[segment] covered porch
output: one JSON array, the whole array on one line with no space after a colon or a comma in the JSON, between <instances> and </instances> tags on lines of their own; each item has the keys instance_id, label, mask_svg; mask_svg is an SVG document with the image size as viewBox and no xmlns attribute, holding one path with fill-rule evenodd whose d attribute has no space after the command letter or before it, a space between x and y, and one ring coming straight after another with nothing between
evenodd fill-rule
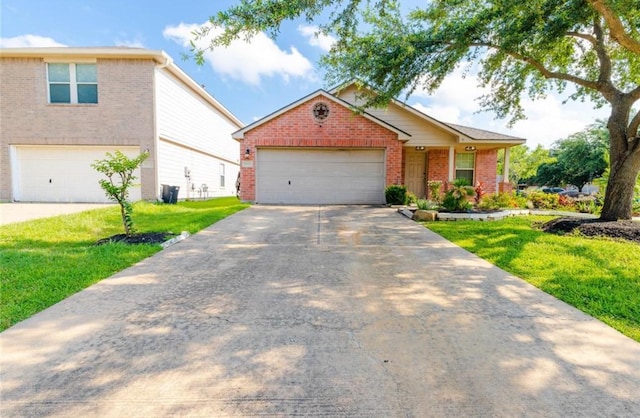
<instances>
[{"instance_id":1,"label":"covered porch","mask_svg":"<svg viewBox=\"0 0 640 418\"><path fill-rule=\"evenodd\" d=\"M501 181L501 179L508 179L510 166L510 148L513 144L508 146L484 145L471 145L457 144L444 147L412 146L406 143L403 149L403 178L402 183L406 186L408 191L420 198L428 198L428 182L433 181L440 181L443 185L443 191L451 183L457 179L463 178L468 180L469 184L475 186L480 182L487 193L510 191L513 189L513 185L507 181ZM504 150L505 159L503 173L497 173L497 158L499 150Z\"/></svg>"}]
</instances>

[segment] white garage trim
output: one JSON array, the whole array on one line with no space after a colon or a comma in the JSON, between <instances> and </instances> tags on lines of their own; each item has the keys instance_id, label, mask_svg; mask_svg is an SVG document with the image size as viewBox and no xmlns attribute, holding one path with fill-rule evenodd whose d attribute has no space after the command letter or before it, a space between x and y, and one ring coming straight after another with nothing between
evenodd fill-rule
<instances>
[{"instance_id":1,"label":"white garage trim","mask_svg":"<svg viewBox=\"0 0 640 418\"><path fill-rule=\"evenodd\" d=\"M10 152L12 176L12 197L14 201L33 202L90 203L103 203L110 202L98 181L106 177L90 166L97 160L104 159L107 152L112 152L119 150L129 157L137 157L140 153L139 147L133 146L37 146L18 145L10 147ZM136 201L141 199L141 186L135 186L130 191L130 201ZM137 169L134 174L137 178L136 182L140 183L140 173Z\"/></svg>"},{"instance_id":2,"label":"white garage trim","mask_svg":"<svg viewBox=\"0 0 640 418\"><path fill-rule=\"evenodd\" d=\"M385 151L381 149L308 149L258 148L257 153L256 180L256 202L273 204L384 204L385 164Z\"/></svg>"}]
</instances>

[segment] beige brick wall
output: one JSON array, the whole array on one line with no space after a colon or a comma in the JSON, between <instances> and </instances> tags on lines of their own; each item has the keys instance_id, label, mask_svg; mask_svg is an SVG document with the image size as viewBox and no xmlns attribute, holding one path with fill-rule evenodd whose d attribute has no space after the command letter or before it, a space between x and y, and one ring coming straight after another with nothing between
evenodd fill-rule
<instances>
[{"instance_id":1,"label":"beige brick wall","mask_svg":"<svg viewBox=\"0 0 640 418\"><path fill-rule=\"evenodd\" d=\"M101 59L97 61L98 81L98 104L88 105L49 104L47 96L46 65L43 59L0 58L0 199L5 201L11 199L11 171L9 157L9 145L139 145L141 150L148 149L153 153L141 171L142 199L154 199L157 193L154 163L155 158L154 83L154 71L155 63L151 60Z\"/></svg>"}]
</instances>

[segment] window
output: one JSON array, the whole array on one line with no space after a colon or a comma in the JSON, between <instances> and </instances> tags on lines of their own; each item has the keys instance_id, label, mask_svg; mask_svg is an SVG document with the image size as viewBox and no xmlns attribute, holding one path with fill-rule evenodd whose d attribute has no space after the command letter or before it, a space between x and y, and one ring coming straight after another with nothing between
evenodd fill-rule
<instances>
[{"instance_id":1,"label":"window","mask_svg":"<svg viewBox=\"0 0 640 418\"><path fill-rule=\"evenodd\" d=\"M474 184L475 153L457 153L455 162L456 172L456 179L467 179L470 185Z\"/></svg>"},{"instance_id":2,"label":"window","mask_svg":"<svg viewBox=\"0 0 640 418\"><path fill-rule=\"evenodd\" d=\"M96 64L51 63L47 63L47 70L49 97L49 103L98 103L97 80L97 69Z\"/></svg>"},{"instance_id":3,"label":"window","mask_svg":"<svg viewBox=\"0 0 640 418\"><path fill-rule=\"evenodd\" d=\"M224 188L225 186L225 165L221 163L220 166L220 188Z\"/></svg>"}]
</instances>

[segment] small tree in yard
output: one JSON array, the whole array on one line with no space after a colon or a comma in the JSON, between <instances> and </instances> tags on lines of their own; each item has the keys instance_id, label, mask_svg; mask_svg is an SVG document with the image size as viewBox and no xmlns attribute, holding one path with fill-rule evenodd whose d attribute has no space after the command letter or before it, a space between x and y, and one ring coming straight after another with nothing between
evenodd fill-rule
<instances>
[{"instance_id":1,"label":"small tree in yard","mask_svg":"<svg viewBox=\"0 0 640 418\"><path fill-rule=\"evenodd\" d=\"M104 190L107 197L120 205L121 213L125 233L128 237L135 233L134 225L132 217L133 207L131 203L128 199L129 195L129 189L134 185L134 181L138 178L132 174L150 154L142 153L137 157L132 159L116 149L115 153L106 153L106 158L102 160L97 160L91 166L96 170L106 176L108 180L102 179L99 181L100 185Z\"/></svg>"}]
</instances>

